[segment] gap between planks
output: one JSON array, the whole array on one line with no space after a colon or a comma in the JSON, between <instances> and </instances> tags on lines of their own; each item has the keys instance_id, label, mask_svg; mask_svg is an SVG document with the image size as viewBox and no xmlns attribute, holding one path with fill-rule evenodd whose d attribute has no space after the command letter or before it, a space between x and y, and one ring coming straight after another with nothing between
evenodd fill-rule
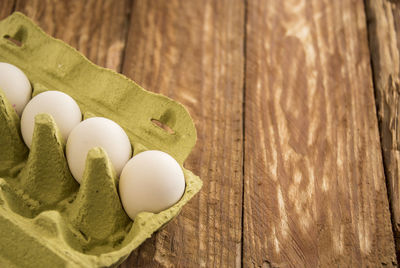
<instances>
[{"instance_id":1,"label":"gap between planks","mask_svg":"<svg viewBox=\"0 0 400 268\"><path fill-rule=\"evenodd\" d=\"M398 26L400 23L400 2L384 0L364 0L364 4L367 21L366 22L368 30L368 40L371 70L373 74L373 81L375 97L376 113L379 127L381 146L381 150L391 217L392 228L396 250L397 262L400 263L400 209L399 168L400 158L396 151L400 144L398 126L399 118L397 113L398 107L399 91L395 89L399 84L400 75L399 70L400 50L397 44L400 40L400 34Z\"/></svg>"}]
</instances>

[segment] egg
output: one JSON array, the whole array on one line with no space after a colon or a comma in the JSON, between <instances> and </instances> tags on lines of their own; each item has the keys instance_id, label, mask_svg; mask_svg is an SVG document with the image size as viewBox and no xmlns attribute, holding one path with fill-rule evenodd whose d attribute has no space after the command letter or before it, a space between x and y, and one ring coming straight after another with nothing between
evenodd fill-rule
<instances>
[{"instance_id":1,"label":"egg","mask_svg":"<svg viewBox=\"0 0 400 268\"><path fill-rule=\"evenodd\" d=\"M170 207L180 200L185 190L185 181L183 172L180 166L174 158L165 152L154 150L150 150L138 154L131 159L122 170L119 183L119 189L121 201L125 210L129 217L133 220L138 213L144 211L149 212L158 213Z\"/></svg>"},{"instance_id":2,"label":"egg","mask_svg":"<svg viewBox=\"0 0 400 268\"><path fill-rule=\"evenodd\" d=\"M92 147L102 147L106 152L116 172L117 176L119 176L123 168L132 155L132 149L129 138L123 129L115 122L109 119L101 117L93 117L83 121L74 128L70 134L66 146L66 154L68 165L73 176L80 184L82 180L85 167L87 154Z\"/></svg>"},{"instance_id":3,"label":"egg","mask_svg":"<svg viewBox=\"0 0 400 268\"><path fill-rule=\"evenodd\" d=\"M5 96L10 103L16 111L18 115L20 115L31 97L32 91L31 85L26 75L17 67L13 65L8 63L0 62L0 89L4 91Z\"/></svg>"},{"instance_id":4,"label":"egg","mask_svg":"<svg viewBox=\"0 0 400 268\"><path fill-rule=\"evenodd\" d=\"M73 128L81 122L82 116L79 106L70 96L62 92L56 91L47 91L37 95L29 101L22 114L21 121L21 129L23 140L30 149L31 146L34 129L35 116L39 114L46 113L52 116L56 123L65 142Z\"/></svg>"}]
</instances>

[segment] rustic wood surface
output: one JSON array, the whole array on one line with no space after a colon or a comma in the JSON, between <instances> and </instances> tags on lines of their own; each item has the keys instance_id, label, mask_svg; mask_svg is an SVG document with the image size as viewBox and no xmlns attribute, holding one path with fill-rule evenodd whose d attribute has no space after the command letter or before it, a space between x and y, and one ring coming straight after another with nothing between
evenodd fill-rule
<instances>
[{"instance_id":1,"label":"rustic wood surface","mask_svg":"<svg viewBox=\"0 0 400 268\"><path fill-rule=\"evenodd\" d=\"M101 66L120 71L124 52L129 21L130 7L130 0L120 0L116 1L108 0L90 0L86 1L76 0L16 0L15 10L23 13L32 19L49 34L64 41L77 49L92 61Z\"/></svg>"},{"instance_id":2,"label":"rustic wood surface","mask_svg":"<svg viewBox=\"0 0 400 268\"><path fill-rule=\"evenodd\" d=\"M395 233L396 247L398 253L400 250L400 186L399 182L400 172L400 139L399 116L400 105L399 101L400 93L400 2L384 0L368 0L366 3L366 11L369 24L369 43L373 67L374 81L378 114L385 171L386 175L392 213L393 228Z\"/></svg>"},{"instance_id":3,"label":"rustic wood surface","mask_svg":"<svg viewBox=\"0 0 400 268\"><path fill-rule=\"evenodd\" d=\"M4 1L0 1L0 20L3 19L12 13L13 9L14 11L15 0L8 0Z\"/></svg>"},{"instance_id":4,"label":"rustic wood surface","mask_svg":"<svg viewBox=\"0 0 400 268\"><path fill-rule=\"evenodd\" d=\"M210 1L188 1L184 0L162 1L153 1L143 0L134 2L123 72L149 90L159 92L177 100L185 105L194 119L198 133L197 146L187 161L185 166L203 179L204 183L202 191L183 210L181 215L133 254L124 267L176 266L181 267L230 267L239 266L241 262L242 168L242 98L244 58L244 2L239 0Z\"/></svg>"},{"instance_id":5,"label":"rustic wood surface","mask_svg":"<svg viewBox=\"0 0 400 268\"><path fill-rule=\"evenodd\" d=\"M332 1L328 0L298 1L255 1L248 1L245 118L245 145L244 258L246 267L263 265L299 267L376 267L395 264L395 255L375 109L364 9L363 1Z\"/></svg>"},{"instance_id":6,"label":"rustic wood surface","mask_svg":"<svg viewBox=\"0 0 400 268\"><path fill-rule=\"evenodd\" d=\"M366 9L362 0L303 0L297 1L225 0L217 1L155 0L89 1L69 0L7 0L0 2L0 19L17 10L25 13L50 34L74 46L97 64L122 72L149 90L170 96L186 106L194 119L198 130L199 140L185 166L203 179L204 188L182 211L180 215L136 250L121 267L364 267L397 266L392 228L398 230L399 207L397 141L397 109L399 69L399 4L389 0L366 1ZM378 116L383 140L382 147L385 164L384 173L373 89L377 89ZM392 211L390 215L385 179L386 172ZM371 56L374 76L371 71ZM391 215L395 225L391 226Z\"/></svg>"}]
</instances>

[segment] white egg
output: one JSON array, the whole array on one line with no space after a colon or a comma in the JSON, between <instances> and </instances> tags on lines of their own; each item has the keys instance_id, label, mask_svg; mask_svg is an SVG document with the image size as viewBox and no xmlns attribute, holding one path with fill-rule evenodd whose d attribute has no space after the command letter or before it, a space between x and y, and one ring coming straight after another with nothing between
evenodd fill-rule
<instances>
[{"instance_id":1,"label":"white egg","mask_svg":"<svg viewBox=\"0 0 400 268\"><path fill-rule=\"evenodd\" d=\"M6 97L10 103L16 111L18 115L20 115L31 97L32 91L31 85L27 77L20 69L13 65L8 63L0 62L0 88L4 93Z\"/></svg>"},{"instance_id":2,"label":"white egg","mask_svg":"<svg viewBox=\"0 0 400 268\"><path fill-rule=\"evenodd\" d=\"M67 140L68 136L74 127L81 122L82 115L78 105L69 95L58 91L47 91L37 95L26 105L21 118L21 130L24 141L29 148L31 147L34 129L35 116L39 114L46 113L51 115L55 121L59 129L64 140Z\"/></svg>"},{"instance_id":3,"label":"white egg","mask_svg":"<svg viewBox=\"0 0 400 268\"><path fill-rule=\"evenodd\" d=\"M130 158L132 154L132 148L128 137L124 130L115 122L106 118L100 117L93 117L83 121L73 129L69 136L66 146L66 155L69 167L74 178L80 183L82 181L87 155L90 149L94 147L102 147L106 152L118 176L127 162Z\"/></svg>"},{"instance_id":4,"label":"white egg","mask_svg":"<svg viewBox=\"0 0 400 268\"><path fill-rule=\"evenodd\" d=\"M140 153L133 157L125 166L121 174L119 186L120 197L124 208L129 217L133 220L138 213L144 211L149 212L158 213L170 207L180 200L185 190L185 181L183 172L180 166L175 159L168 154L161 151L152 150Z\"/></svg>"}]
</instances>

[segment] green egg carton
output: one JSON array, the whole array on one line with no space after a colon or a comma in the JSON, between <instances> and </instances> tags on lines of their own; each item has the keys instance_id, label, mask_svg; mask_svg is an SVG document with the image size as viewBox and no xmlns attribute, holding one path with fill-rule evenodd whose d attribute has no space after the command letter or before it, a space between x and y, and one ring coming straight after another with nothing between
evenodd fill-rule
<instances>
[{"instance_id":1,"label":"green egg carton","mask_svg":"<svg viewBox=\"0 0 400 268\"><path fill-rule=\"evenodd\" d=\"M201 189L202 181L189 170L184 169L183 164L195 144L197 137L194 124L187 110L180 104L164 96L148 92L126 77L113 71L95 65L73 48L64 43L45 34L42 30L23 14L17 12L0 22L0 62L8 62L22 69L31 81L34 95L47 90L58 90L66 93L76 100L85 118L96 116L106 117L118 123L128 134L135 154L143 151L156 149L169 153L179 162L184 171L186 183L185 193L179 202L172 207L157 214L145 212L138 214L134 221L130 220L122 208L117 189L118 180L106 154L101 148L93 148L88 154L83 182L80 186L72 177L67 165L64 152L65 141L61 137L54 121L50 115L44 114L36 116L32 147L29 151L21 139L19 117L0 91L0 267L114 267L123 262L134 249L179 213L180 209ZM154 119L170 127L172 131L168 132L154 123Z\"/></svg>"}]
</instances>

